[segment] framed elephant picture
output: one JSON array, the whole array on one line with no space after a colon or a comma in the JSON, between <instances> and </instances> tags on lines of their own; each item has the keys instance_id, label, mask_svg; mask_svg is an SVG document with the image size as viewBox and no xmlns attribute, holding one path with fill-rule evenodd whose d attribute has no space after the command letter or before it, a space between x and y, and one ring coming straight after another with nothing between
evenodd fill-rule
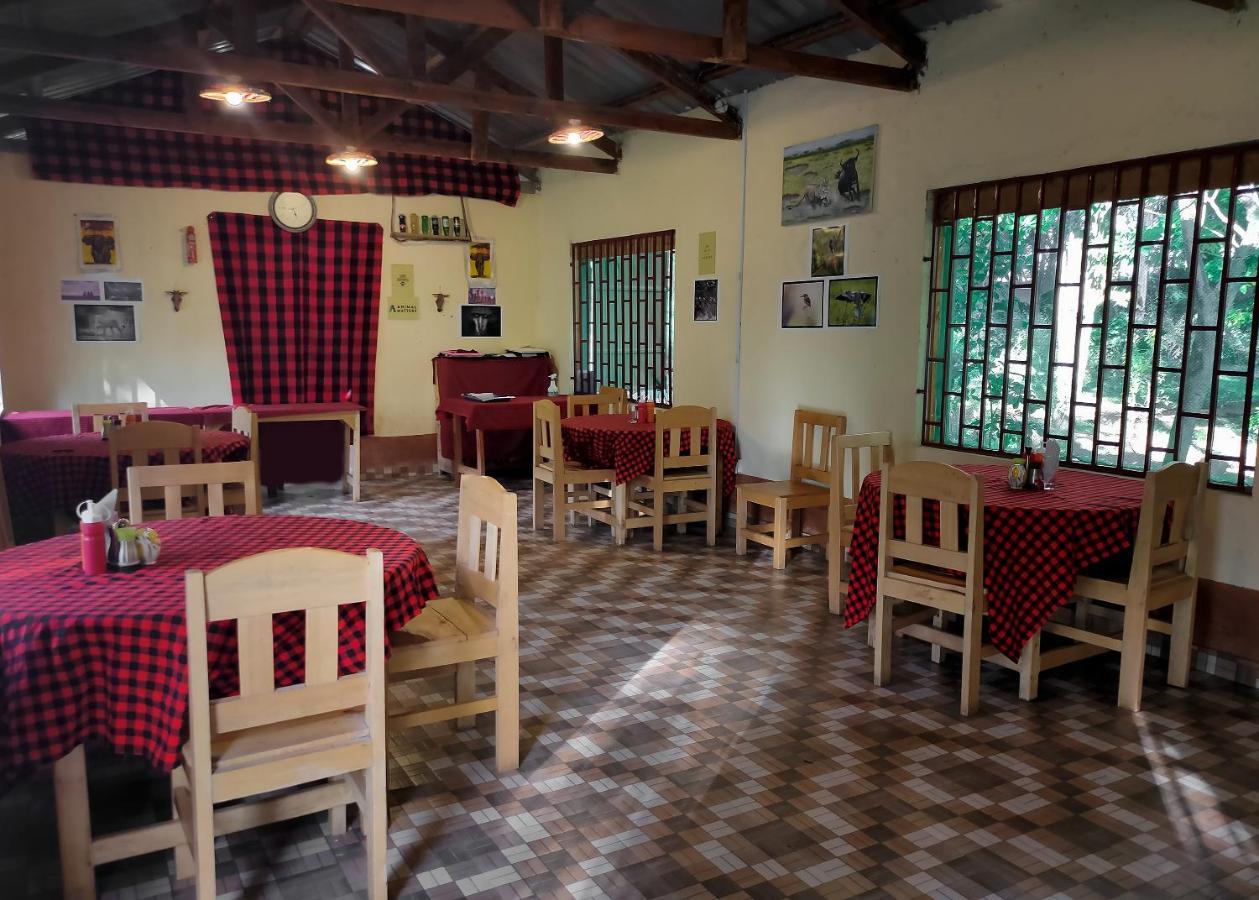
<instances>
[{"instance_id":1,"label":"framed elephant picture","mask_svg":"<svg viewBox=\"0 0 1259 900\"><path fill-rule=\"evenodd\" d=\"M76 252L81 272L116 272L121 270L120 251L116 219L111 215L101 214L80 214L75 216L76 238Z\"/></svg>"}]
</instances>

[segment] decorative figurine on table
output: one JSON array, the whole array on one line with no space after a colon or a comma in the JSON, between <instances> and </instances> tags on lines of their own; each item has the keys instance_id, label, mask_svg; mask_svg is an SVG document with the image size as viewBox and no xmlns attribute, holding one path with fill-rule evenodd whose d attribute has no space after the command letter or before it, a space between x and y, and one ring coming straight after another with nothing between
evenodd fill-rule
<instances>
[{"instance_id":1,"label":"decorative figurine on table","mask_svg":"<svg viewBox=\"0 0 1259 900\"><path fill-rule=\"evenodd\" d=\"M557 373L553 373L548 376L549 380L547 391L548 396L559 396L559 390L557 381L558 377Z\"/></svg>"}]
</instances>

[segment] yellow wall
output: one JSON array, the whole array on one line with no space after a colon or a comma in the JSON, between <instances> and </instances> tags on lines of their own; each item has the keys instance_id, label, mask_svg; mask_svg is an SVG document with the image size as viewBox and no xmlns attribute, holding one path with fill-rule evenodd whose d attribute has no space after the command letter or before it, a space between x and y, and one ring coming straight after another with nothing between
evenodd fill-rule
<instances>
[{"instance_id":1,"label":"yellow wall","mask_svg":"<svg viewBox=\"0 0 1259 900\"><path fill-rule=\"evenodd\" d=\"M561 371L560 385L570 386L572 355L572 293L570 243L670 229L676 230L675 281L676 316L674 402L716 406L723 417L734 415L737 383L734 375L739 292L738 288L742 167L742 144L738 141L687 139L652 133L634 133L623 142L624 158L617 176L548 172L544 176L539 244L541 262L537 336L541 345L555 350ZM719 319L714 323L692 321L692 286L697 274L698 234L709 231L717 232L717 276L719 280Z\"/></svg>"},{"instance_id":2,"label":"yellow wall","mask_svg":"<svg viewBox=\"0 0 1259 900\"><path fill-rule=\"evenodd\" d=\"M0 313L0 358L5 406L12 409L63 408L74 402L138 399L161 405L194 405L231 402L225 352L205 217L214 210L266 214L268 194L61 184L32 180L26 158L16 154L0 155ZM492 349L532 342L538 271L537 199L524 195L515 210L493 202L469 201L469 214L479 235L496 238L502 274L497 288L504 308L504 340L469 341L459 337L459 303L466 300L467 286L462 267L463 245L399 244L385 237L382 304L387 301L390 264L413 263L421 317L416 321L389 321L382 310L378 347L375 428L382 435L433 432L432 355L453 345ZM74 214L86 212L116 215L123 268L116 276L145 280L139 344L77 344L73 341L72 304L57 300L58 279L76 276ZM390 198L367 194L316 197L320 217L377 222L389 229ZM461 214L457 198L400 198L399 212ZM197 228L199 262L191 267L183 264L181 229L190 223ZM176 287L190 291L176 314L163 291ZM441 315L436 313L432 292L440 290L451 294Z\"/></svg>"}]
</instances>

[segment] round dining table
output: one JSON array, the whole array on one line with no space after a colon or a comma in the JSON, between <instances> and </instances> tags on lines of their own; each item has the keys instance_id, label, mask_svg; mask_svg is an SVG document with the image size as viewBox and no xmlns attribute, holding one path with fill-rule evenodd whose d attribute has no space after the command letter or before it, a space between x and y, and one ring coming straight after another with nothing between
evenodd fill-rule
<instances>
[{"instance_id":1,"label":"round dining table","mask_svg":"<svg viewBox=\"0 0 1259 900\"><path fill-rule=\"evenodd\" d=\"M28 529L50 524L53 512L71 512L84 499L99 499L113 487L109 470L109 442L98 433L83 433L42 436L0 445L0 464L3 468L11 515L15 524ZM203 430L201 434L202 462L209 463L247 459L250 447L249 438L236 432ZM118 484L125 485L127 468L132 464L129 454L120 454L118 462ZM181 453L181 463L194 462L191 449ZM161 455L155 453L150 462L161 463Z\"/></svg>"},{"instance_id":2,"label":"round dining table","mask_svg":"<svg viewBox=\"0 0 1259 900\"><path fill-rule=\"evenodd\" d=\"M401 532L368 523L311 516L229 516L152 522L162 542L157 562L133 572L83 575L77 534L0 551L0 707L4 712L0 743L0 782L7 782L32 768L56 761L81 744L93 741L121 754L138 755L163 772L175 768L188 699L185 614L185 570L207 571L244 557L274 549L314 546L358 554L375 547L384 556L386 619L389 634L403 626L437 595L435 578L421 546ZM276 686L300 682L304 664L304 617L300 612L275 617ZM211 687L217 695L231 695L237 688L234 623L212 624L210 636ZM364 612L360 603L341 606L340 673L359 671L365 662Z\"/></svg>"},{"instance_id":3,"label":"round dining table","mask_svg":"<svg viewBox=\"0 0 1259 900\"><path fill-rule=\"evenodd\" d=\"M1049 619L1052 614L1072 599L1076 577L1085 569L1131 549L1136 534L1144 488L1143 480L1074 469L1059 469L1053 491L1010 489L1006 465L962 465L956 467L982 478L984 491L984 585L991 642L1010 659L1017 661L1025 644ZM876 603L880 520L881 472L868 474L861 487L849 555L849 588L844 610L846 627L858 624L872 612ZM923 515L924 538L930 543L939 539L939 505L925 504ZM904 501L900 498L894 506L893 535L903 537L905 525Z\"/></svg>"},{"instance_id":4,"label":"round dining table","mask_svg":"<svg viewBox=\"0 0 1259 900\"><path fill-rule=\"evenodd\" d=\"M615 480L618 485L626 484L651 472L655 462L655 423L631 421L629 414L602 414L564 418L562 424L566 460L591 468L615 470ZM719 419L717 425L717 445L723 496L730 497L734 491L738 454L734 427L728 420ZM710 440L709 429L704 427L701 431L702 450L707 452ZM682 431L683 452L689 449L689 431Z\"/></svg>"}]
</instances>

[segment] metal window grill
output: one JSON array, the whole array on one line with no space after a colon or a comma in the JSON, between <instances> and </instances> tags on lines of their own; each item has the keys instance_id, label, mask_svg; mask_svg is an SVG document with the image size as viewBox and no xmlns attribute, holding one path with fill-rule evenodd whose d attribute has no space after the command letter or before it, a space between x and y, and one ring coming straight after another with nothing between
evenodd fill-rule
<instances>
[{"instance_id":1,"label":"metal window grill","mask_svg":"<svg viewBox=\"0 0 1259 900\"><path fill-rule=\"evenodd\" d=\"M574 390L588 394L606 385L625 388L630 399L672 405L673 393L674 300L673 270L675 234L672 230L572 244L574 332Z\"/></svg>"},{"instance_id":2,"label":"metal window grill","mask_svg":"<svg viewBox=\"0 0 1259 900\"><path fill-rule=\"evenodd\" d=\"M1058 440L1065 465L1140 475L1175 460L1208 461L1211 485L1246 492L1253 490L1259 429L1256 293L1259 273L1259 141L1042 175L942 189L934 192L922 443L1007 456L1027 446Z\"/></svg>"}]
</instances>

